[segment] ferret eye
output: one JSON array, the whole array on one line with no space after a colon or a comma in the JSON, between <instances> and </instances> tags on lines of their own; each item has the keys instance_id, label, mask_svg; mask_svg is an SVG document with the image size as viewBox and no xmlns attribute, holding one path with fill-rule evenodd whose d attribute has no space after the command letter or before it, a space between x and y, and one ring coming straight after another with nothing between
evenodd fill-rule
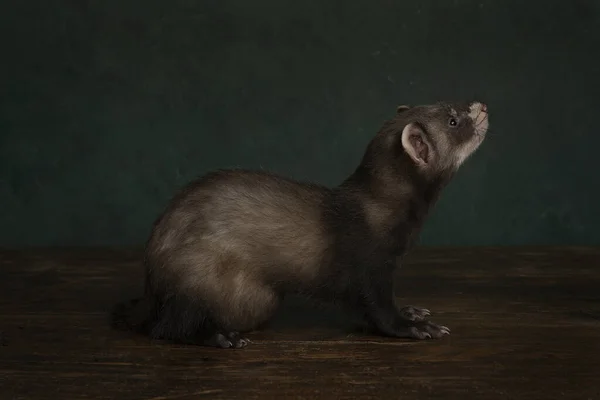
<instances>
[{"instance_id":1,"label":"ferret eye","mask_svg":"<svg viewBox=\"0 0 600 400\"><path fill-rule=\"evenodd\" d=\"M457 124L458 124L456 119L452 117L451 117L448 122L450 126L455 127L453 126L457 126Z\"/></svg>"}]
</instances>

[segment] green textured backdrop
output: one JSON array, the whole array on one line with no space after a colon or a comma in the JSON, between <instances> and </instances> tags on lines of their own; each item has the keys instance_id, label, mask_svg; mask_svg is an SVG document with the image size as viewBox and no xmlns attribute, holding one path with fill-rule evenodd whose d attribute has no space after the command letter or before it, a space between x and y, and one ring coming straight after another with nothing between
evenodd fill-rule
<instances>
[{"instance_id":1,"label":"green textured backdrop","mask_svg":"<svg viewBox=\"0 0 600 400\"><path fill-rule=\"evenodd\" d=\"M443 99L481 99L490 105L491 135L444 194L422 235L422 243L436 245L509 244L600 244L600 188L596 161L600 140L598 125L600 102L600 10L599 1L374 1L290 1L272 0L239 1L17 0L0 4L1 78L0 109L0 242L1 246L139 244L146 239L152 222L173 192L191 178L213 168L234 166L265 169L333 185L350 173L360 158L366 144L399 103L427 103Z\"/></svg>"}]
</instances>

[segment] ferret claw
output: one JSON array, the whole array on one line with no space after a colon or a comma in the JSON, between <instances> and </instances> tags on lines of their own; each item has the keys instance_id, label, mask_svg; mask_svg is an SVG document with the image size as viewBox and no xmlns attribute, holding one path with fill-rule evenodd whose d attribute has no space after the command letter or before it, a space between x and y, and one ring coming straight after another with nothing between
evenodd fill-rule
<instances>
[{"instance_id":1,"label":"ferret claw","mask_svg":"<svg viewBox=\"0 0 600 400\"><path fill-rule=\"evenodd\" d=\"M426 331L422 331L415 327L411 327L413 328L410 328L410 334L412 338L420 340L431 339L432 335Z\"/></svg>"},{"instance_id":2,"label":"ferret claw","mask_svg":"<svg viewBox=\"0 0 600 400\"><path fill-rule=\"evenodd\" d=\"M400 313L403 317L411 321L423 321L427 317L431 315L431 311L429 309L412 306L409 305L401 308Z\"/></svg>"}]
</instances>

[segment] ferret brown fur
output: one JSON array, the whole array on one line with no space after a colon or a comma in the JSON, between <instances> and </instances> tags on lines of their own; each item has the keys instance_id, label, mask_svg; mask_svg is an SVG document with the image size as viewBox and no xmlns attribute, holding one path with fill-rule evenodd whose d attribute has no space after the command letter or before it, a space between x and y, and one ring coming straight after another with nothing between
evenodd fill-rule
<instances>
[{"instance_id":1,"label":"ferret brown fur","mask_svg":"<svg viewBox=\"0 0 600 400\"><path fill-rule=\"evenodd\" d=\"M437 338L449 333L449 329L426 320L430 311L410 306L400 307L395 301L392 275L398 264L417 238L428 212L459 167L481 144L488 128L488 108L478 101L464 104L440 103L415 107L401 106L392 120L387 121L370 143L361 162L353 174L338 186L331 188L316 184L300 182L270 173L241 170L222 170L210 173L191 183L178 193L155 223L145 252L146 284L144 297L137 307L143 307L140 324L151 337L226 348L243 347L249 342L239 334L258 328L271 317L285 294L292 293L339 303L363 316L370 325L383 335L418 339Z\"/></svg>"}]
</instances>

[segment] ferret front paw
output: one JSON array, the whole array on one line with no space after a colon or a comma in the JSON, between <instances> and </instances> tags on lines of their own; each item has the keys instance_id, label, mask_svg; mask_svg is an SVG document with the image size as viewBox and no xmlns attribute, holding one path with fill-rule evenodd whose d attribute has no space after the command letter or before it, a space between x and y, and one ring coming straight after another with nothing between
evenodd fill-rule
<instances>
[{"instance_id":1,"label":"ferret front paw","mask_svg":"<svg viewBox=\"0 0 600 400\"><path fill-rule=\"evenodd\" d=\"M431 313L428 309L407 305L409 306L402 307L399 311L401 316L406 319L413 322L420 321L424 321L427 317L431 315Z\"/></svg>"},{"instance_id":2,"label":"ferret front paw","mask_svg":"<svg viewBox=\"0 0 600 400\"><path fill-rule=\"evenodd\" d=\"M428 339L438 339L446 335L450 335L450 329L445 326L438 325L429 321L423 321L411 327L409 330L412 338L421 340Z\"/></svg>"}]
</instances>

